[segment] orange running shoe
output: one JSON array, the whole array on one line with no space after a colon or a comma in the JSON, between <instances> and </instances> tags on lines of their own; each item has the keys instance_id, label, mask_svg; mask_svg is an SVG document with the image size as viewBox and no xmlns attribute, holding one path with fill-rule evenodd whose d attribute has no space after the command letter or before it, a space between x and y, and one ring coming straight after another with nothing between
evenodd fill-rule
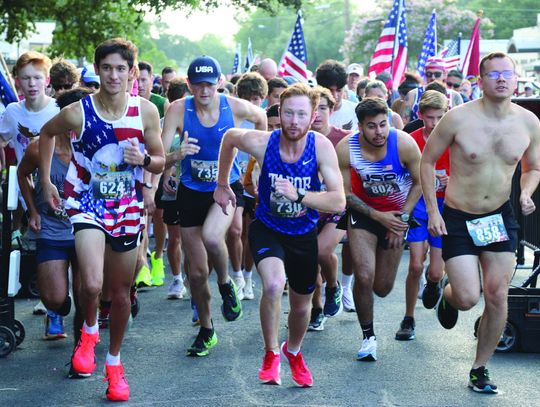
<instances>
[{"instance_id":1,"label":"orange running shoe","mask_svg":"<svg viewBox=\"0 0 540 407\"><path fill-rule=\"evenodd\" d=\"M118 365L109 365L105 364L105 377L104 382L108 382L108 387L106 392L106 396L108 400L113 401L128 401L130 393L130 389L128 384L125 378L124 371L122 364Z\"/></svg>"}]
</instances>

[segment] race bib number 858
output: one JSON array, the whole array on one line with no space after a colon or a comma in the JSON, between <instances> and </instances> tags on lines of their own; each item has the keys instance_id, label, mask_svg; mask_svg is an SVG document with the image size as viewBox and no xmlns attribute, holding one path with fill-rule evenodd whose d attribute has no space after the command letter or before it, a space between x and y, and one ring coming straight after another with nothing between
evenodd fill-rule
<instances>
[{"instance_id":1,"label":"race bib number 858","mask_svg":"<svg viewBox=\"0 0 540 407\"><path fill-rule=\"evenodd\" d=\"M485 246L494 243L508 241L509 239L501 214L496 214L468 221L466 223L469 234L473 240L474 244L477 246Z\"/></svg>"}]
</instances>

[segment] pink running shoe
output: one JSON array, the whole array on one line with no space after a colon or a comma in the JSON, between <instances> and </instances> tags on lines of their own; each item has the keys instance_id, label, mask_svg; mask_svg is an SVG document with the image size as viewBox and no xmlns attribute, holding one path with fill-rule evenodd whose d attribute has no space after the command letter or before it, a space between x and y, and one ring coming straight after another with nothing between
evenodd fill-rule
<instances>
[{"instance_id":1,"label":"pink running shoe","mask_svg":"<svg viewBox=\"0 0 540 407\"><path fill-rule=\"evenodd\" d=\"M103 379L104 383L108 381L108 387L106 392L106 396L108 400L113 401L128 401L130 393L130 389L128 384L125 378L123 366L121 365L109 365L105 364L105 378Z\"/></svg>"},{"instance_id":2,"label":"pink running shoe","mask_svg":"<svg viewBox=\"0 0 540 407\"><path fill-rule=\"evenodd\" d=\"M92 374L96 367L95 353L94 350L96 345L99 341L99 333L91 334L86 333L83 327L80 338L74 350L71 360L72 369L78 374L82 376L88 376Z\"/></svg>"},{"instance_id":3,"label":"pink running shoe","mask_svg":"<svg viewBox=\"0 0 540 407\"><path fill-rule=\"evenodd\" d=\"M294 380L299 387L311 387L313 384L313 379L311 374L308 368L305 363L301 351L296 356L289 352L287 348L287 342L283 342L281 346L282 353L285 355L289 362L293 380Z\"/></svg>"},{"instance_id":4,"label":"pink running shoe","mask_svg":"<svg viewBox=\"0 0 540 407\"><path fill-rule=\"evenodd\" d=\"M280 354L276 354L272 351L267 351L264 357L262 366L259 370L259 378L262 383L268 384L281 385L280 372Z\"/></svg>"}]
</instances>

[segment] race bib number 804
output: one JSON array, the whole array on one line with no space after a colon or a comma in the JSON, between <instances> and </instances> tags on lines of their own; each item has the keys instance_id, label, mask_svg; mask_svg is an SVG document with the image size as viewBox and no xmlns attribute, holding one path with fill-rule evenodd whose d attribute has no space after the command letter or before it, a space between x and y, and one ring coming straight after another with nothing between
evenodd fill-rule
<instances>
[{"instance_id":1,"label":"race bib number 804","mask_svg":"<svg viewBox=\"0 0 540 407\"><path fill-rule=\"evenodd\" d=\"M501 214L497 214L483 217L468 221L466 223L469 234L473 240L475 246L486 246L493 243L508 241L509 239Z\"/></svg>"}]
</instances>

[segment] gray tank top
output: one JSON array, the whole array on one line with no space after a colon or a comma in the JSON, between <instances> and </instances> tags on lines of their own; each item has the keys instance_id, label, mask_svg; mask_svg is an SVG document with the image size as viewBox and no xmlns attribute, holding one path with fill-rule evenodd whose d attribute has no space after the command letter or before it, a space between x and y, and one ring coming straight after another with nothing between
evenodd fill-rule
<instances>
[{"instance_id":1,"label":"gray tank top","mask_svg":"<svg viewBox=\"0 0 540 407\"><path fill-rule=\"evenodd\" d=\"M54 211L43 198L43 192L39 177L39 172L35 184L35 199L37 210L41 217L41 230L38 234L38 239L69 240L73 240L72 226L70 221L63 206L64 200L64 183L69 165L62 162L56 154L53 154L51 165L51 170L50 175L51 181L56 187L62 200L62 210Z\"/></svg>"}]
</instances>

